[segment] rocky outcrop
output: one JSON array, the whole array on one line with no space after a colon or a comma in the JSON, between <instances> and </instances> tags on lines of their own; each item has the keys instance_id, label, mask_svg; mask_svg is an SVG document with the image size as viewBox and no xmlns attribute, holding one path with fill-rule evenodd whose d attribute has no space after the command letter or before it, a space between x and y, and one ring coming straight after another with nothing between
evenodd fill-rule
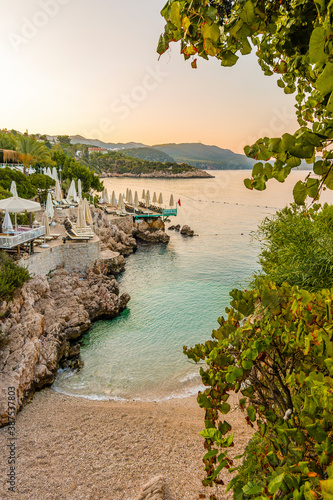
<instances>
[{"instance_id":1,"label":"rocky outcrop","mask_svg":"<svg viewBox=\"0 0 333 500\"><path fill-rule=\"evenodd\" d=\"M167 229L170 230L174 230L179 232L181 228L180 224L176 225L172 225Z\"/></svg>"},{"instance_id":2,"label":"rocky outcrop","mask_svg":"<svg viewBox=\"0 0 333 500\"><path fill-rule=\"evenodd\" d=\"M77 368L81 366L79 354L80 350L77 340L90 328L92 321L106 317L112 318L118 315L126 306L130 298L128 294L119 295L119 286L115 279L102 273L97 274L91 270L85 278L75 274L70 274L63 269L58 269L51 279L38 276L25 284L21 290L17 291L12 302L8 303L4 302L0 303L1 356L0 361L0 426L8 423L8 387L14 387L16 394L15 406L17 412L29 397L33 395L34 391L48 385L52 384L60 364Z\"/></svg>"},{"instance_id":3,"label":"rocky outcrop","mask_svg":"<svg viewBox=\"0 0 333 500\"><path fill-rule=\"evenodd\" d=\"M194 232L188 225L184 225L181 229L180 233L184 236L188 236L192 237L194 236Z\"/></svg>"},{"instance_id":4,"label":"rocky outcrop","mask_svg":"<svg viewBox=\"0 0 333 500\"><path fill-rule=\"evenodd\" d=\"M154 478L147 483L142 489L140 493L134 500L163 500L165 492L165 478L161 475Z\"/></svg>"},{"instance_id":5,"label":"rocky outcrop","mask_svg":"<svg viewBox=\"0 0 333 500\"><path fill-rule=\"evenodd\" d=\"M101 259L95 262L93 270L96 274L104 273L108 275L113 274L117 275L125 270L125 257L118 252L114 252L108 249L101 251Z\"/></svg>"},{"instance_id":6,"label":"rocky outcrop","mask_svg":"<svg viewBox=\"0 0 333 500\"><path fill-rule=\"evenodd\" d=\"M134 224L133 234L137 239L146 243L164 243L164 244L169 242L170 238L165 232L165 225L163 221L159 218L149 222L144 221Z\"/></svg>"}]
</instances>

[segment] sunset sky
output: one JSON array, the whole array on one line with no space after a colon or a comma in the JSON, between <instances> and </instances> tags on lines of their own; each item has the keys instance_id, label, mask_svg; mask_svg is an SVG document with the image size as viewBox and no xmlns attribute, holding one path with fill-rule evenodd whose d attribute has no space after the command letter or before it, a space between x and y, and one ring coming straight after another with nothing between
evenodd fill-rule
<instances>
[{"instance_id":1,"label":"sunset sky","mask_svg":"<svg viewBox=\"0 0 333 500\"><path fill-rule=\"evenodd\" d=\"M200 142L242 152L242 148L262 135L277 136L286 131L293 132L297 126L293 106L294 97L285 95L277 86L275 77L264 77L253 55L242 57L234 68L222 68L216 60L198 60L198 70L193 70L180 54L179 45L173 44L172 50L158 61L156 46L164 25L160 12L165 0L93 0L12 0L0 4L0 15L3 22L0 43L2 70L0 101L1 119L0 128L14 129L34 133L81 135L109 142L141 142L149 145L170 142Z\"/></svg>"}]
</instances>

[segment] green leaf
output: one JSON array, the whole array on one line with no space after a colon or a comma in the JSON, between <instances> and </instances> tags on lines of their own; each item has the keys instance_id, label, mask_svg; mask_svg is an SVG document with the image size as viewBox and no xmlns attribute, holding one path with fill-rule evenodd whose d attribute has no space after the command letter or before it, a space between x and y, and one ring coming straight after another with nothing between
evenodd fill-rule
<instances>
[{"instance_id":1,"label":"green leaf","mask_svg":"<svg viewBox=\"0 0 333 500\"><path fill-rule=\"evenodd\" d=\"M202 26L202 34L205 40L207 38L212 40L215 43L217 43L219 39L220 35L220 30L218 25L216 24L209 25L208 23L207 23Z\"/></svg>"},{"instance_id":2,"label":"green leaf","mask_svg":"<svg viewBox=\"0 0 333 500\"><path fill-rule=\"evenodd\" d=\"M157 49L157 53L161 55L169 48L169 43L164 35L161 35L159 39L159 41Z\"/></svg>"},{"instance_id":3,"label":"green leaf","mask_svg":"<svg viewBox=\"0 0 333 500\"><path fill-rule=\"evenodd\" d=\"M324 96L333 91L333 63L329 62L325 66L324 70L317 80L315 84L316 87Z\"/></svg>"},{"instance_id":4,"label":"green leaf","mask_svg":"<svg viewBox=\"0 0 333 500\"><path fill-rule=\"evenodd\" d=\"M224 403L219 406L219 411L220 409L221 413L226 414L230 411L230 406L229 404L224 402Z\"/></svg>"},{"instance_id":5,"label":"green leaf","mask_svg":"<svg viewBox=\"0 0 333 500\"><path fill-rule=\"evenodd\" d=\"M253 190L252 184L252 180L248 178L244 179L244 184L247 189Z\"/></svg>"},{"instance_id":6,"label":"green leaf","mask_svg":"<svg viewBox=\"0 0 333 500\"><path fill-rule=\"evenodd\" d=\"M199 394L197 398L198 403L200 407L208 409L208 408L212 408L212 406L211 402L208 398L206 394Z\"/></svg>"},{"instance_id":7,"label":"green leaf","mask_svg":"<svg viewBox=\"0 0 333 500\"><path fill-rule=\"evenodd\" d=\"M204 40L204 48L206 53L211 56L215 56L217 52L217 48L214 45L212 40L208 38L207 38L205 39Z\"/></svg>"},{"instance_id":8,"label":"green leaf","mask_svg":"<svg viewBox=\"0 0 333 500\"><path fill-rule=\"evenodd\" d=\"M229 423L225 421L222 423L220 422L218 426L218 428L222 435L224 435L232 429L231 425L227 424Z\"/></svg>"},{"instance_id":9,"label":"green leaf","mask_svg":"<svg viewBox=\"0 0 333 500\"><path fill-rule=\"evenodd\" d=\"M204 454L203 460L206 460L216 456L217 455L219 451L218 449L216 449L209 451L205 456Z\"/></svg>"},{"instance_id":10,"label":"green leaf","mask_svg":"<svg viewBox=\"0 0 333 500\"><path fill-rule=\"evenodd\" d=\"M271 466L275 468L279 466L280 465L280 461L276 454L277 453L272 451L267 454L267 458Z\"/></svg>"},{"instance_id":11,"label":"green leaf","mask_svg":"<svg viewBox=\"0 0 333 500\"><path fill-rule=\"evenodd\" d=\"M247 410L248 415L251 421L254 422L256 419L256 411L255 409L252 405L248 407Z\"/></svg>"},{"instance_id":12,"label":"green leaf","mask_svg":"<svg viewBox=\"0 0 333 500\"><path fill-rule=\"evenodd\" d=\"M332 500L333 496L333 479L327 479L329 480L321 481L320 480L321 491L323 496L323 500Z\"/></svg>"},{"instance_id":13,"label":"green leaf","mask_svg":"<svg viewBox=\"0 0 333 500\"><path fill-rule=\"evenodd\" d=\"M283 482L285 475L284 471L283 473L277 476L273 479L270 482L268 486L269 493L274 494L279 490Z\"/></svg>"},{"instance_id":14,"label":"green leaf","mask_svg":"<svg viewBox=\"0 0 333 500\"><path fill-rule=\"evenodd\" d=\"M170 18L171 22L178 28L180 29L182 26L181 17L181 13L180 15L181 9L180 4L177 0L177 2L173 2L171 5Z\"/></svg>"},{"instance_id":15,"label":"green leaf","mask_svg":"<svg viewBox=\"0 0 333 500\"><path fill-rule=\"evenodd\" d=\"M239 57L235 55L232 51L228 50L222 53L221 54L221 65L226 67L230 67L234 65L235 65L239 58Z\"/></svg>"},{"instance_id":16,"label":"green leaf","mask_svg":"<svg viewBox=\"0 0 333 500\"><path fill-rule=\"evenodd\" d=\"M248 24L252 23L254 21L255 15L254 6L253 4L250 0L246 2L240 14L240 18L243 19L241 20Z\"/></svg>"},{"instance_id":17,"label":"green leaf","mask_svg":"<svg viewBox=\"0 0 333 500\"><path fill-rule=\"evenodd\" d=\"M325 175L328 171L329 170L329 166L328 162L321 160L317 161L314 164L313 170L316 175L320 175L321 176Z\"/></svg>"},{"instance_id":18,"label":"green leaf","mask_svg":"<svg viewBox=\"0 0 333 500\"><path fill-rule=\"evenodd\" d=\"M257 495L264 492L264 488L256 483L251 481L245 485L242 489L242 490L244 494L249 496L252 495Z\"/></svg>"},{"instance_id":19,"label":"green leaf","mask_svg":"<svg viewBox=\"0 0 333 500\"><path fill-rule=\"evenodd\" d=\"M293 190L293 194L295 202L298 205L304 205L305 200L307 196L307 187L305 182L299 181L298 181L295 186Z\"/></svg>"},{"instance_id":20,"label":"green leaf","mask_svg":"<svg viewBox=\"0 0 333 500\"><path fill-rule=\"evenodd\" d=\"M307 181L307 195L313 198L318 194L318 190L319 188L320 182L318 179L308 178Z\"/></svg>"},{"instance_id":21,"label":"green leaf","mask_svg":"<svg viewBox=\"0 0 333 500\"><path fill-rule=\"evenodd\" d=\"M316 440L319 444L326 440L327 436L326 432L321 425L317 422L318 423L308 425L307 424L306 429L311 437Z\"/></svg>"},{"instance_id":22,"label":"green leaf","mask_svg":"<svg viewBox=\"0 0 333 500\"><path fill-rule=\"evenodd\" d=\"M318 62L324 62L328 56L324 53L326 35L324 27L318 27L313 30L310 39L309 47L310 61L313 65Z\"/></svg>"}]
</instances>

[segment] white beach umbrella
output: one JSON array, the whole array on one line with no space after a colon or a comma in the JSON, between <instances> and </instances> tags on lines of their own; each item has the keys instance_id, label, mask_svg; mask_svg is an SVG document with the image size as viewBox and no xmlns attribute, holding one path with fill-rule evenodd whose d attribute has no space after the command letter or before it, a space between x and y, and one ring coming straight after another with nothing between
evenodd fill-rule
<instances>
[{"instance_id":1,"label":"white beach umbrella","mask_svg":"<svg viewBox=\"0 0 333 500\"><path fill-rule=\"evenodd\" d=\"M46 207L46 211L47 215L51 218L53 218L54 214L54 210L53 206L51 193L48 193Z\"/></svg>"},{"instance_id":2,"label":"white beach umbrella","mask_svg":"<svg viewBox=\"0 0 333 500\"><path fill-rule=\"evenodd\" d=\"M169 206L172 207L174 206L174 199L172 194L170 197Z\"/></svg>"},{"instance_id":3,"label":"white beach umbrella","mask_svg":"<svg viewBox=\"0 0 333 500\"><path fill-rule=\"evenodd\" d=\"M58 179L58 175L56 167L53 167L52 172L52 177L56 182Z\"/></svg>"},{"instance_id":4,"label":"white beach umbrella","mask_svg":"<svg viewBox=\"0 0 333 500\"><path fill-rule=\"evenodd\" d=\"M120 210L124 208L123 197L123 195L121 194L119 194L118 201L118 209Z\"/></svg>"},{"instance_id":5,"label":"white beach umbrella","mask_svg":"<svg viewBox=\"0 0 333 500\"><path fill-rule=\"evenodd\" d=\"M157 203L157 197L156 192L154 192L152 201L153 203Z\"/></svg>"},{"instance_id":6,"label":"white beach umbrella","mask_svg":"<svg viewBox=\"0 0 333 500\"><path fill-rule=\"evenodd\" d=\"M101 196L99 200L99 204L103 204L104 202L102 196Z\"/></svg>"},{"instance_id":7,"label":"white beach umbrella","mask_svg":"<svg viewBox=\"0 0 333 500\"><path fill-rule=\"evenodd\" d=\"M82 186L81 179L78 179L78 197L81 201L82 199Z\"/></svg>"},{"instance_id":8,"label":"white beach umbrella","mask_svg":"<svg viewBox=\"0 0 333 500\"><path fill-rule=\"evenodd\" d=\"M72 179L68 193L67 197L68 199L69 200L76 201L77 197L77 195L75 183L74 179Z\"/></svg>"},{"instance_id":9,"label":"white beach umbrella","mask_svg":"<svg viewBox=\"0 0 333 500\"><path fill-rule=\"evenodd\" d=\"M161 192L159 195L158 202L158 204L161 205L163 204L163 197Z\"/></svg>"},{"instance_id":10,"label":"white beach umbrella","mask_svg":"<svg viewBox=\"0 0 333 500\"><path fill-rule=\"evenodd\" d=\"M148 207L149 209L150 203L150 194L148 189L146 196L146 207Z\"/></svg>"},{"instance_id":11,"label":"white beach umbrella","mask_svg":"<svg viewBox=\"0 0 333 500\"><path fill-rule=\"evenodd\" d=\"M128 203L129 201L129 190L127 187L126 191L126 195L125 199Z\"/></svg>"},{"instance_id":12,"label":"white beach umbrella","mask_svg":"<svg viewBox=\"0 0 333 500\"><path fill-rule=\"evenodd\" d=\"M113 189L110 202L112 206L116 206L116 199L115 192Z\"/></svg>"},{"instance_id":13,"label":"white beach umbrella","mask_svg":"<svg viewBox=\"0 0 333 500\"><path fill-rule=\"evenodd\" d=\"M50 229L49 222L49 218L47 214L47 212L43 212L42 221L41 220L41 225L45 227L45 236L50 236Z\"/></svg>"},{"instance_id":14,"label":"white beach umbrella","mask_svg":"<svg viewBox=\"0 0 333 500\"><path fill-rule=\"evenodd\" d=\"M28 200L23 198L17 197L11 197L6 199L0 200L0 211L7 211L7 209L9 213L21 213L26 211L29 212L36 212L41 210L41 207L39 203Z\"/></svg>"},{"instance_id":15,"label":"white beach umbrella","mask_svg":"<svg viewBox=\"0 0 333 500\"><path fill-rule=\"evenodd\" d=\"M132 192L133 191L129 190L127 201L130 205L133 204L133 197Z\"/></svg>"},{"instance_id":16,"label":"white beach umbrella","mask_svg":"<svg viewBox=\"0 0 333 500\"><path fill-rule=\"evenodd\" d=\"M47 175L47 170L45 166L43 169L43 175Z\"/></svg>"},{"instance_id":17,"label":"white beach umbrella","mask_svg":"<svg viewBox=\"0 0 333 500\"><path fill-rule=\"evenodd\" d=\"M77 225L76 223L77 228L85 228L86 226L86 222L85 213L83 205L83 203L79 203L78 207L77 220Z\"/></svg>"},{"instance_id":18,"label":"white beach umbrella","mask_svg":"<svg viewBox=\"0 0 333 500\"><path fill-rule=\"evenodd\" d=\"M83 201L83 205L84 209L85 219L87 223L92 224L93 222L91 211L89 205L88 200L85 198Z\"/></svg>"},{"instance_id":19,"label":"white beach umbrella","mask_svg":"<svg viewBox=\"0 0 333 500\"><path fill-rule=\"evenodd\" d=\"M0 211L7 211L10 213L15 213L15 226L17 226L16 214L21 213L26 211L31 212L36 212L41 210L40 204L23 198L15 197L11 197L6 199L0 200Z\"/></svg>"},{"instance_id":20,"label":"white beach umbrella","mask_svg":"<svg viewBox=\"0 0 333 500\"><path fill-rule=\"evenodd\" d=\"M59 180L57 180L56 183L55 189L54 198L56 201L61 202L63 198L63 196Z\"/></svg>"},{"instance_id":21,"label":"white beach umbrella","mask_svg":"<svg viewBox=\"0 0 333 500\"><path fill-rule=\"evenodd\" d=\"M50 167L48 167L46 172L46 176L47 175L52 178L53 178L52 175L52 173Z\"/></svg>"},{"instance_id":22,"label":"white beach umbrella","mask_svg":"<svg viewBox=\"0 0 333 500\"><path fill-rule=\"evenodd\" d=\"M13 227L11 219L8 211L6 211L3 223L2 224L2 228L3 232L8 232L13 231Z\"/></svg>"},{"instance_id":23,"label":"white beach umbrella","mask_svg":"<svg viewBox=\"0 0 333 500\"><path fill-rule=\"evenodd\" d=\"M146 198L146 193L144 189L142 192L142 197L141 198L145 200Z\"/></svg>"},{"instance_id":24,"label":"white beach umbrella","mask_svg":"<svg viewBox=\"0 0 333 500\"><path fill-rule=\"evenodd\" d=\"M139 200L137 191L135 191L134 200L134 205L137 206L139 205Z\"/></svg>"},{"instance_id":25,"label":"white beach umbrella","mask_svg":"<svg viewBox=\"0 0 333 500\"><path fill-rule=\"evenodd\" d=\"M15 181L12 181L10 189L10 191L15 198L16 195L16 197L18 196L17 191L17 187Z\"/></svg>"},{"instance_id":26,"label":"white beach umbrella","mask_svg":"<svg viewBox=\"0 0 333 500\"><path fill-rule=\"evenodd\" d=\"M102 195L103 199L104 204L105 203L109 203L109 197L108 193L107 188L105 188Z\"/></svg>"}]
</instances>

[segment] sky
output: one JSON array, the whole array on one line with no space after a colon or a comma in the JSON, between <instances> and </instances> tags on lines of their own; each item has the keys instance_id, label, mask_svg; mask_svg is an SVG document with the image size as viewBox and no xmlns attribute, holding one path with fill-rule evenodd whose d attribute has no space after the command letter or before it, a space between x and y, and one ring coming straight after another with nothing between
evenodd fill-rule
<instances>
[{"instance_id":1,"label":"sky","mask_svg":"<svg viewBox=\"0 0 333 500\"><path fill-rule=\"evenodd\" d=\"M297 127L294 109L294 97L283 92L276 84L277 78L264 76L253 54L241 57L235 67L223 68L215 58L208 61L199 58L197 70L192 69L189 61L184 60L178 44L172 44L172 49L158 60L156 47L165 22L159 13L166 0L11 0L0 4L1 25L0 46L2 69L0 100L0 127L33 133L79 135L108 142L137 142L149 145L166 143L197 142L242 152L244 146L265 135L274 137L286 132L293 132Z\"/></svg>"}]
</instances>

